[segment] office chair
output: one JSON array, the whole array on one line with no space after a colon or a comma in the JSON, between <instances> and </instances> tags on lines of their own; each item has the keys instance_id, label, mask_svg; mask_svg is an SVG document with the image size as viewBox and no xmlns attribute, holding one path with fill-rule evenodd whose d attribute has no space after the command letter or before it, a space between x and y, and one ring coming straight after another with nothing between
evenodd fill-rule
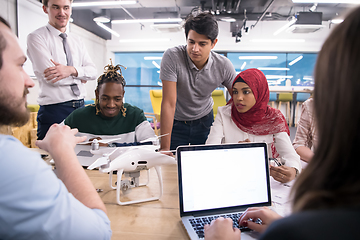
<instances>
[{"instance_id":1,"label":"office chair","mask_svg":"<svg viewBox=\"0 0 360 240\"><path fill-rule=\"evenodd\" d=\"M153 114L154 113L157 120L158 121L160 121L161 104L162 100L162 90L151 90L149 91L150 95L150 98L153 110Z\"/></svg>"},{"instance_id":2,"label":"office chair","mask_svg":"<svg viewBox=\"0 0 360 240\"><path fill-rule=\"evenodd\" d=\"M145 115L149 118L151 118L153 122L151 124L156 134L159 135L160 123L161 101L162 103L162 91L161 89L159 90L149 90L150 98L153 110L153 113L145 113Z\"/></svg>"},{"instance_id":3,"label":"office chair","mask_svg":"<svg viewBox=\"0 0 360 240\"><path fill-rule=\"evenodd\" d=\"M270 92L269 103L269 105L273 108L275 108L275 103L277 100L277 93L275 92Z\"/></svg>"},{"instance_id":4,"label":"office chair","mask_svg":"<svg viewBox=\"0 0 360 240\"><path fill-rule=\"evenodd\" d=\"M278 100L277 98L278 104L278 108L281 112L281 105L283 102L286 103L285 113L284 115L287 122L289 126L292 126L291 115L291 109L290 104L293 100L293 94L291 93L279 93L278 96Z\"/></svg>"},{"instance_id":5,"label":"office chair","mask_svg":"<svg viewBox=\"0 0 360 240\"><path fill-rule=\"evenodd\" d=\"M214 90L211 95L213 99L214 104L213 106L214 120L217 114L218 108L218 107L223 106L225 106L227 102L226 101L225 97L224 92L223 90Z\"/></svg>"},{"instance_id":6,"label":"office chair","mask_svg":"<svg viewBox=\"0 0 360 240\"><path fill-rule=\"evenodd\" d=\"M309 97L310 99L311 94L309 93L297 93L296 96L296 100L295 117L295 127L297 127L298 117L299 112L301 105L299 104L301 104L307 100Z\"/></svg>"}]
</instances>

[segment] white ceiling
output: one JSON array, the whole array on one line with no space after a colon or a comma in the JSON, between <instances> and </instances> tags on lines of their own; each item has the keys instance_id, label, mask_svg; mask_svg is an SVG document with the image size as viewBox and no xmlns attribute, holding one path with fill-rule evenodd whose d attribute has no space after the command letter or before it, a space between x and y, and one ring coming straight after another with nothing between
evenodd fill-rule
<instances>
[{"instance_id":1,"label":"white ceiling","mask_svg":"<svg viewBox=\"0 0 360 240\"><path fill-rule=\"evenodd\" d=\"M123 7L111 8L90 7L84 8L73 8L73 15L74 23L99 36L105 39L110 39L111 35L94 23L93 17L98 15L105 14L113 20L128 19L146 19L151 18L178 17L185 19L190 12L197 9L208 10L214 12L219 20L225 17L235 18L238 22L242 22L246 18L250 21L284 21L302 11L308 12L313 5L312 3L300 4L295 4L290 0L137 0L137 3L133 5L124 5ZM318 4L315 12L322 12L322 20L326 21L330 20L342 14L357 5L351 4L336 3L338 4ZM74 0L74 3L83 2L96 1L94 0ZM121 30L114 23L111 27L115 30Z\"/></svg>"}]
</instances>

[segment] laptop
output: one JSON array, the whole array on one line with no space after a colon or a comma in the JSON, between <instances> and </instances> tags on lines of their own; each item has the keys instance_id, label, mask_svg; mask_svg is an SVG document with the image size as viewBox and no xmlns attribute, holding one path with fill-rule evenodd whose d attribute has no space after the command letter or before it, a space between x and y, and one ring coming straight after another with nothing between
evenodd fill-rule
<instances>
[{"instance_id":1,"label":"laptop","mask_svg":"<svg viewBox=\"0 0 360 240\"><path fill-rule=\"evenodd\" d=\"M200 145L179 146L176 151L176 155L178 164L178 177L180 216L190 239L204 239L203 225L220 216L233 218L234 223L234 227L238 227L237 222L239 217L248 207L263 206L271 206L271 195L267 147L267 143L242 143L238 144ZM253 234L245 234L242 229L242 239L254 239Z\"/></svg>"}]
</instances>

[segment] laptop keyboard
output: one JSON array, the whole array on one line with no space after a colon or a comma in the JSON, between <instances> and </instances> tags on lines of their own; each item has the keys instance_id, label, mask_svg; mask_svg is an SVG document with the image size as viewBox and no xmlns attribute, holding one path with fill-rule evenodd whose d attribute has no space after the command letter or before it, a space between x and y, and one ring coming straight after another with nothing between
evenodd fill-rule
<instances>
[{"instance_id":1,"label":"laptop keyboard","mask_svg":"<svg viewBox=\"0 0 360 240\"><path fill-rule=\"evenodd\" d=\"M227 218L231 218L233 221L233 227L239 228L242 232L246 231L250 231L250 229L246 227L240 226L238 224L238 220L240 217L242 213L233 213L235 214L230 214L214 216L202 217L197 218L193 218L189 219L189 221L194 230L200 239L203 239L204 237L204 225L206 224L210 224L212 220L213 220L220 217Z\"/></svg>"}]
</instances>

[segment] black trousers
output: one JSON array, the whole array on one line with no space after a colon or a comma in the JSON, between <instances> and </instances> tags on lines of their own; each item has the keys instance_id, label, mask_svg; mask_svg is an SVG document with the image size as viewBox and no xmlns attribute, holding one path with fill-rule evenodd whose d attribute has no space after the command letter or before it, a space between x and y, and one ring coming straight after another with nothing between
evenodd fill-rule
<instances>
[{"instance_id":1,"label":"black trousers","mask_svg":"<svg viewBox=\"0 0 360 240\"><path fill-rule=\"evenodd\" d=\"M38 124L37 135L38 139L41 140L44 138L48 130L52 124L57 123L61 123L69 114L75 110L75 109L84 107L84 100L82 99L80 100L75 100L62 103L47 105L40 105L40 108L38 112L37 119Z\"/></svg>"}]
</instances>

